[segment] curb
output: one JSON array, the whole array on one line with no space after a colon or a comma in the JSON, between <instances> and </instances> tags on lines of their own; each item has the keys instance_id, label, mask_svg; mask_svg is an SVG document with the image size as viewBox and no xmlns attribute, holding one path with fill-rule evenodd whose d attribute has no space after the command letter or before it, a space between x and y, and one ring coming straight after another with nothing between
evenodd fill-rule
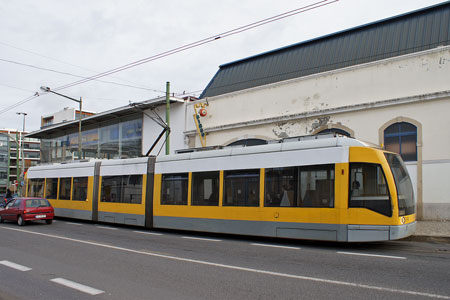
<instances>
[{"instance_id":1,"label":"curb","mask_svg":"<svg viewBox=\"0 0 450 300\"><path fill-rule=\"evenodd\" d=\"M425 242L438 243L449 243L450 245L450 236L435 236L417 235L413 235L403 239L401 240L406 241Z\"/></svg>"}]
</instances>

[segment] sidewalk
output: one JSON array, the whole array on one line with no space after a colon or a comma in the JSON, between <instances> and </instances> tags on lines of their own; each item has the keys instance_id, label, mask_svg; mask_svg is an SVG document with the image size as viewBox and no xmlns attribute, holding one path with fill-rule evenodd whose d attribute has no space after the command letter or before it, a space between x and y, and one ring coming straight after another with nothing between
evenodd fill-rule
<instances>
[{"instance_id":1,"label":"sidewalk","mask_svg":"<svg viewBox=\"0 0 450 300\"><path fill-rule=\"evenodd\" d=\"M417 221L416 233L407 239L415 241L443 242L450 243L450 221Z\"/></svg>"}]
</instances>

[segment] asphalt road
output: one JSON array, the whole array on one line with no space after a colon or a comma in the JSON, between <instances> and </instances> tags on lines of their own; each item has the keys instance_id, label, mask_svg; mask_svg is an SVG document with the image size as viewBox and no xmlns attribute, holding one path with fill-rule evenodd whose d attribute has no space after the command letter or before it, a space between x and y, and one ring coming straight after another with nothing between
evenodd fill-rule
<instances>
[{"instance_id":1,"label":"asphalt road","mask_svg":"<svg viewBox=\"0 0 450 300\"><path fill-rule=\"evenodd\" d=\"M450 244L430 243L406 241L360 244L340 244L203 234L175 231L147 231L134 227L102 225L64 220L57 220L51 225L36 223L21 227L11 223L0 223L0 299L226 299L450 299Z\"/></svg>"}]
</instances>

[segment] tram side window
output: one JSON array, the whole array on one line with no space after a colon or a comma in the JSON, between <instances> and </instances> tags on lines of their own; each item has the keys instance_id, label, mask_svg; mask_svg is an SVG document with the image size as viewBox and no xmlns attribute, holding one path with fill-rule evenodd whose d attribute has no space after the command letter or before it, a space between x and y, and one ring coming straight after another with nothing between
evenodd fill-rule
<instances>
[{"instance_id":1,"label":"tram side window","mask_svg":"<svg viewBox=\"0 0 450 300\"><path fill-rule=\"evenodd\" d=\"M334 165L318 165L320 166L297 167L293 167L266 169L265 190L265 207L334 207Z\"/></svg>"},{"instance_id":2,"label":"tram side window","mask_svg":"<svg viewBox=\"0 0 450 300\"><path fill-rule=\"evenodd\" d=\"M197 172L192 174L192 205L203 206L219 206L219 172Z\"/></svg>"},{"instance_id":3,"label":"tram side window","mask_svg":"<svg viewBox=\"0 0 450 300\"><path fill-rule=\"evenodd\" d=\"M124 175L126 176L122 176L122 203L141 204L142 202L142 188L143 176L141 175Z\"/></svg>"},{"instance_id":4,"label":"tram side window","mask_svg":"<svg viewBox=\"0 0 450 300\"><path fill-rule=\"evenodd\" d=\"M299 202L301 207L334 207L334 194L335 172L334 165L320 165L316 166L299 167L299 179L300 197Z\"/></svg>"},{"instance_id":5,"label":"tram side window","mask_svg":"<svg viewBox=\"0 0 450 300\"><path fill-rule=\"evenodd\" d=\"M387 216L392 216L392 211L391 202L384 173L380 165L367 163L350 163L350 180L349 203L350 208L355 207L366 208Z\"/></svg>"},{"instance_id":6,"label":"tram side window","mask_svg":"<svg viewBox=\"0 0 450 300\"><path fill-rule=\"evenodd\" d=\"M73 185L72 200L79 201L87 201L87 197L88 177L74 177L73 180Z\"/></svg>"},{"instance_id":7,"label":"tram side window","mask_svg":"<svg viewBox=\"0 0 450 300\"><path fill-rule=\"evenodd\" d=\"M297 199L298 185L298 167L288 167L286 168L280 168L266 169L265 176L265 207L294 207L301 206Z\"/></svg>"},{"instance_id":8,"label":"tram side window","mask_svg":"<svg viewBox=\"0 0 450 300\"><path fill-rule=\"evenodd\" d=\"M68 178L60 178L59 196L59 200L70 200L71 188L71 179L70 177Z\"/></svg>"},{"instance_id":9,"label":"tram side window","mask_svg":"<svg viewBox=\"0 0 450 300\"><path fill-rule=\"evenodd\" d=\"M28 185L28 197L43 197L44 195L44 180L43 178L41 179L30 179Z\"/></svg>"},{"instance_id":10,"label":"tram side window","mask_svg":"<svg viewBox=\"0 0 450 300\"><path fill-rule=\"evenodd\" d=\"M123 176L106 176L102 177L101 194L101 202L129 203L132 204L142 204L142 175L125 175Z\"/></svg>"},{"instance_id":11,"label":"tram side window","mask_svg":"<svg viewBox=\"0 0 450 300\"><path fill-rule=\"evenodd\" d=\"M259 190L260 172L259 168L254 170L242 170L224 171L224 191L225 193L223 203L224 206L244 206L255 207L259 206Z\"/></svg>"},{"instance_id":12,"label":"tram side window","mask_svg":"<svg viewBox=\"0 0 450 300\"><path fill-rule=\"evenodd\" d=\"M58 178L47 178L46 181L46 190L45 197L48 199L57 199L57 198Z\"/></svg>"},{"instance_id":13,"label":"tram side window","mask_svg":"<svg viewBox=\"0 0 450 300\"><path fill-rule=\"evenodd\" d=\"M120 191L121 181L121 176L103 176L102 178L101 189L101 202L119 202L119 198L121 193Z\"/></svg>"},{"instance_id":14,"label":"tram side window","mask_svg":"<svg viewBox=\"0 0 450 300\"><path fill-rule=\"evenodd\" d=\"M178 174L166 174L162 176L162 188L161 205L187 205L188 191L188 173L180 173Z\"/></svg>"}]
</instances>

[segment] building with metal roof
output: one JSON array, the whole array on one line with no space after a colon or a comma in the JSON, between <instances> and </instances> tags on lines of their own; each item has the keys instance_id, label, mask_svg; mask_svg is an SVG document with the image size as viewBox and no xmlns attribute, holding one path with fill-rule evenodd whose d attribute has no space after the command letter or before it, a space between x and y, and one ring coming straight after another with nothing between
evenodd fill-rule
<instances>
[{"instance_id":1,"label":"building with metal roof","mask_svg":"<svg viewBox=\"0 0 450 300\"><path fill-rule=\"evenodd\" d=\"M376 144L387 150L400 153L405 161L414 185L419 219L438 219L450 220L450 188L446 179L450 171L450 116L450 36L450 0L440 4L339 32L221 65L203 92L200 101L207 105L208 115L202 119L203 129L206 134L206 146L266 143L270 140L328 132L336 132ZM196 128L191 121L185 134L199 146Z\"/></svg>"},{"instance_id":2,"label":"building with metal roof","mask_svg":"<svg viewBox=\"0 0 450 300\"><path fill-rule=\"evenodd\" d=\"M408 13L313 39L221 65L218 71L204 90L200 98L210 97L247 89L268 84L301 77L351 66L422 51L450 44L450 0L441 4Z\"/></svg>"}]
</instances>

